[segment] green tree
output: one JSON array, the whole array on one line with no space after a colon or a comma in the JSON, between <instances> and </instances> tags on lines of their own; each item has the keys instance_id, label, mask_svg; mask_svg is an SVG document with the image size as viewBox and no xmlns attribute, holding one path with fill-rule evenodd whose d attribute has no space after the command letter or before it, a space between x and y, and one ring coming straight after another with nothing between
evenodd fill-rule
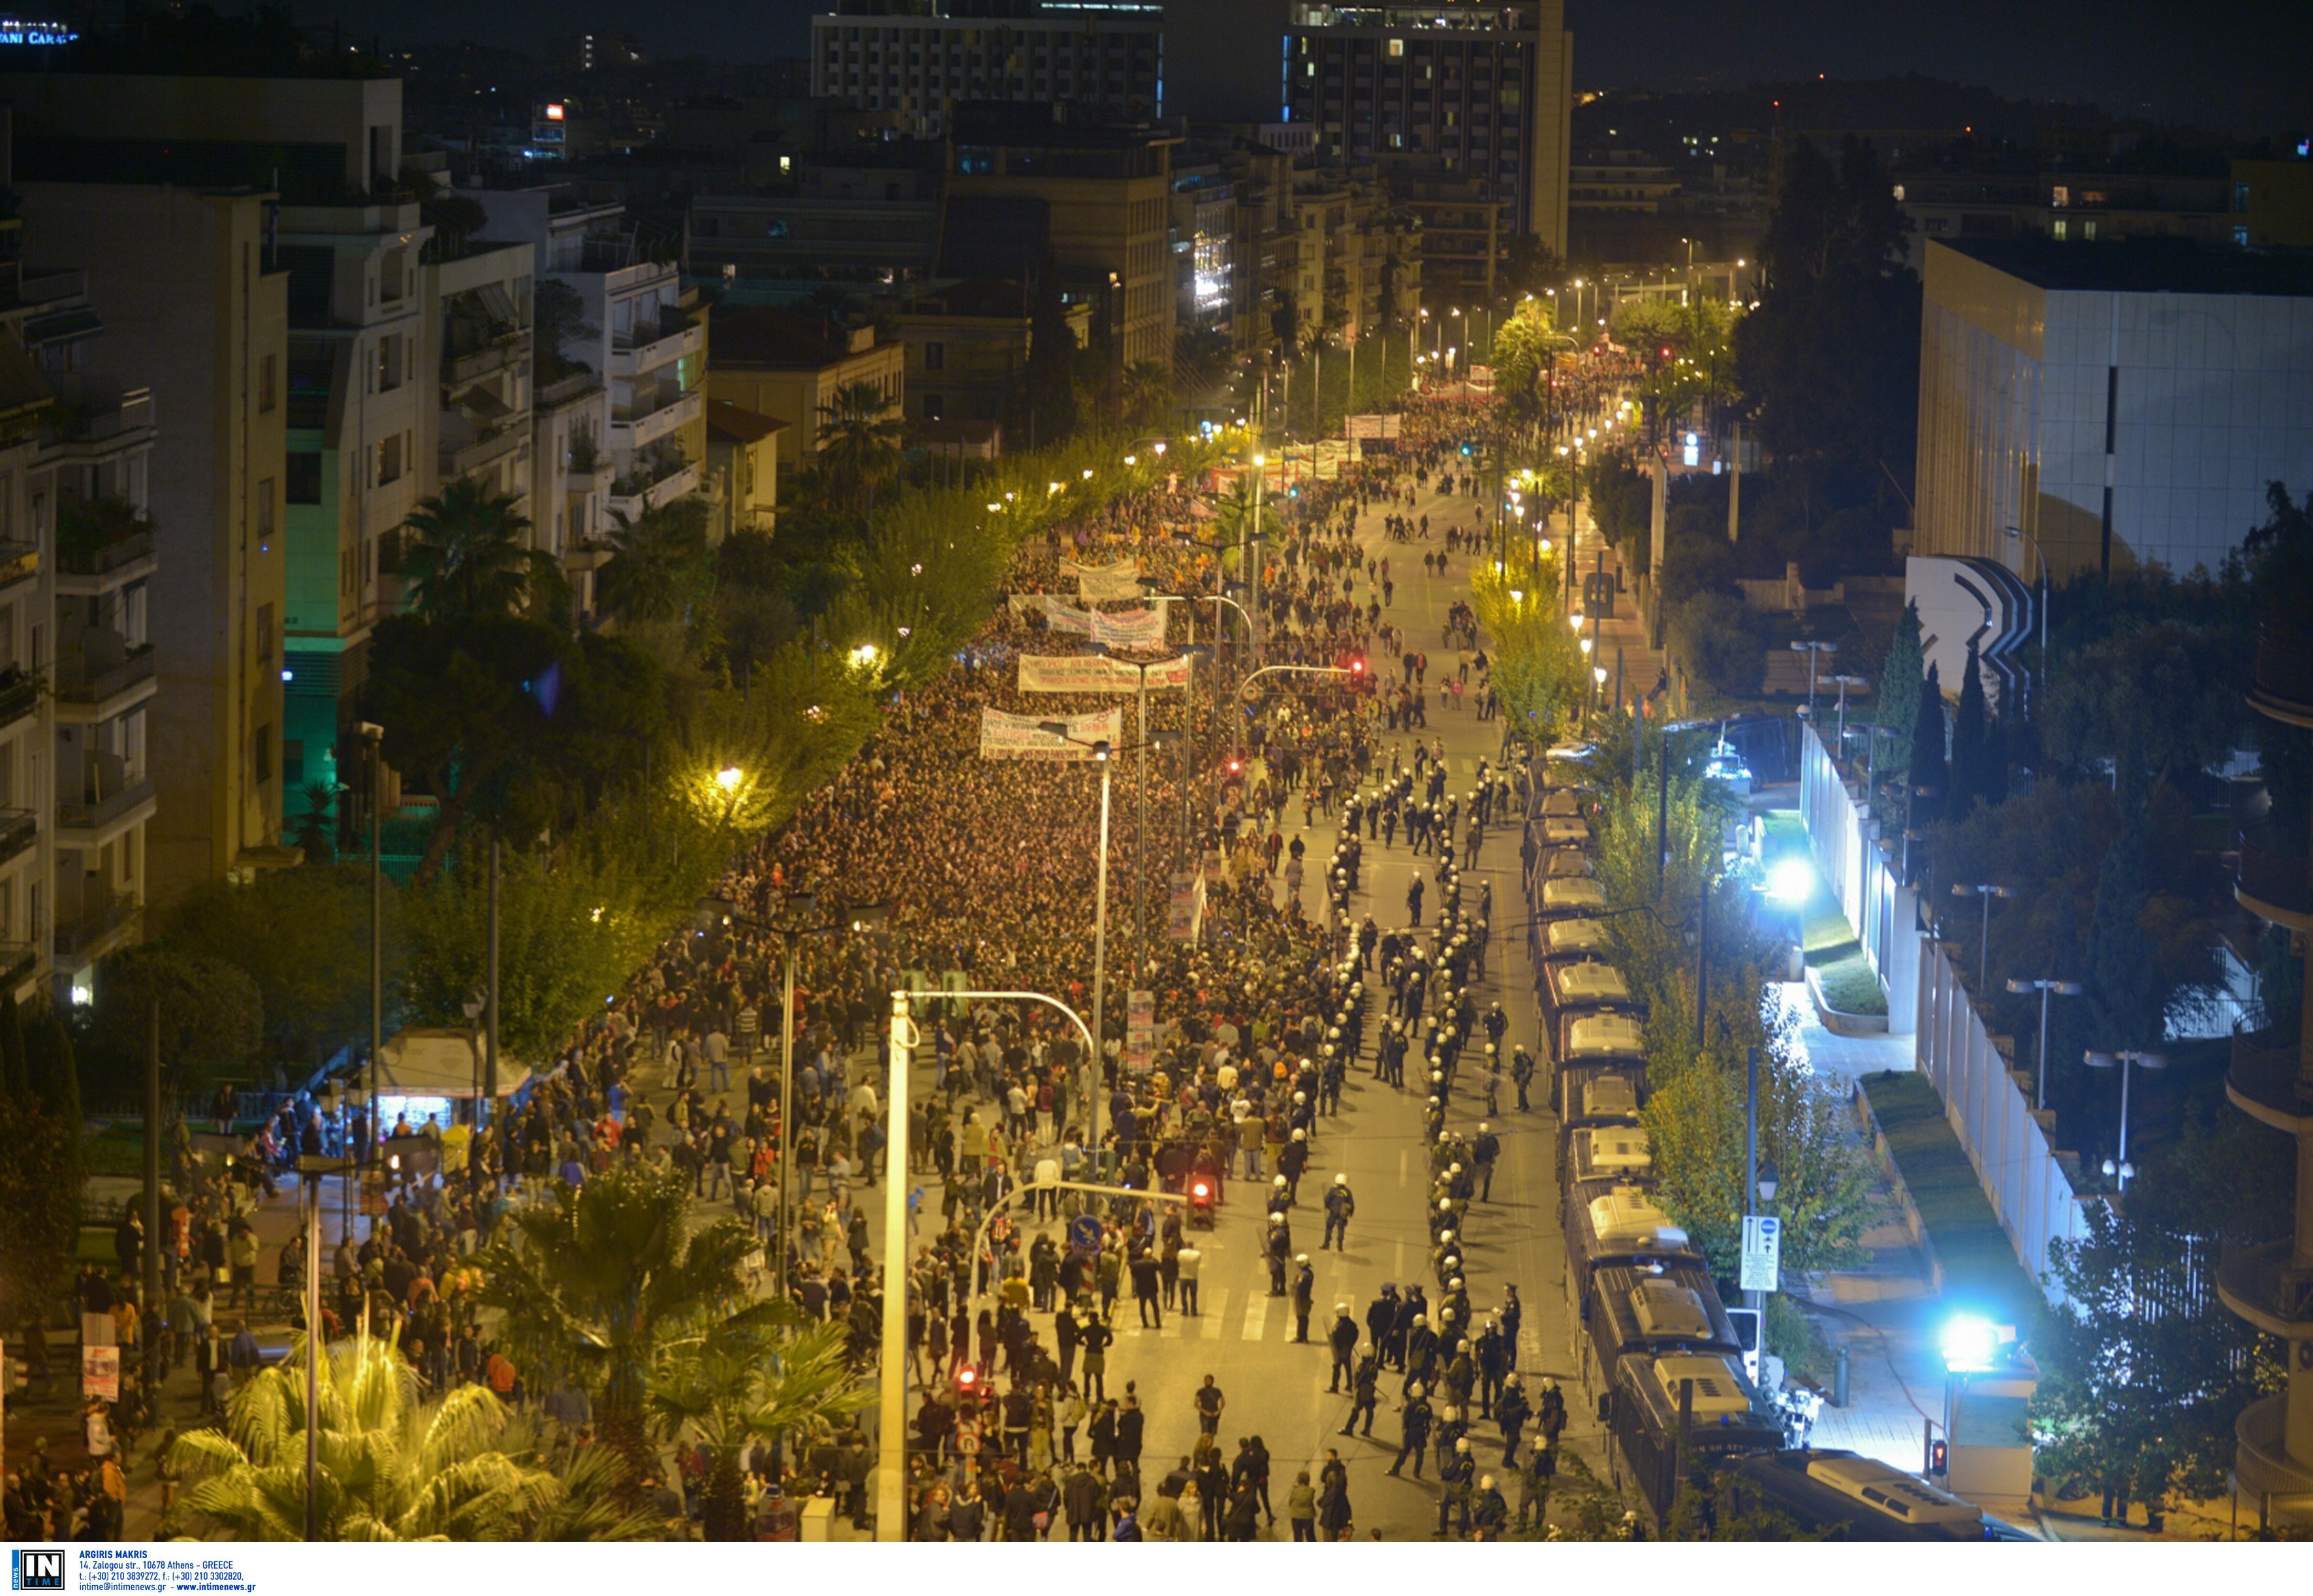
<instances>
[{"instance_id":1,"label":"green tree","mask_svg":"<svg viewBox=\"0 0 2313 1596\"><path fill-rule=\"evenodd\" d=\"M708 544L708 505L699 495L687 495L631 520L616 512L608 539L613 553L596 575L597 603L604 615L629 624L687 619L711 591L714 565Z\"/></svg>"},{"instance_id":2,"label":"green tree","mask_svg":"<svg viewBox=\"0 0 2313 1596\"><path fill-rule=\"evenodd\" d=\"M1900 481L1909 481L1916 426L1920 294L1916 277L1904 263L1909 225L1869 144L1849 137L1835 164L1803 136L1785 158L1778 202L1761 253L1760 306L1739 321L1734 338L1738 386L1755 401L1762 442L1779 458L1805 469L1839 464L1876 483L1883 467Z\"/></svg>"},{"instance_id":3,"label":"green tree","mask_svg":"<svg viewBox=\"0 0 2313 1596\"><path fill-rule=\"evenodd\" d=\"M2096 1022L2097 1046L2112 1049L2156 1049L2165 1039L2167 994L2146 976L2155 963L2156 950L2142 922L2152 894L2146 877L2144 829L2141 817L2126 817L2119 834L2106 855L2098 881L2089 938L2089 999Z\"/></svg>"},{"instance_id":4,"label":"green tree","mask_svg":"<svg viewBox=\"0 0 2313 1596\"><path fill-rule=\"evenodd\" d=\"M1130 426L1161 426L1169 421L1174 401L1173 373L1160 361L1144 359L1128 364L1121 375L1124 419Z\"/></svg>"},{"instance_id":5,"label":"green tree","mask_svg":"<svg viewBox=\"0 0 2313 1596\"><path fill-rule=\"evenodd\" d=\"M84 1174L84 1139L79 1118L61 1118L28 1092L0 1089L0 1144L9 1151L0 1161L0 1211L7 1219L0 1227L0 1325L14 1328L48 1320L69 1291L78 1245Z\"/></svg>"},{"instance_id":6,"label":"green tree","mask_svg":"<svg viewBox=\"0 0 2313 1596\"><path fill-rule=\"evenodd\" d=\"M657 1361L648 1379L646 1405L659 1436L668 1442L697 1441L707 1448L708 1461L701 1497L702 1530L707 1540L748 1539L743 1487L745 1450L755 1439L780 1441L874 1405L877 1393L854 1375L845 1353L849 1329L841 1324L813 1325L791 1304L778 1303L775 1313L736 1329L718 1325L672 1346Z\"/></svg>"},{"instance_id":7,"label":"green tree","mask_svg":"<svg viewBox=\"0 0 2313 1596\"><path fill-rule=\"evenodd\" d=\"M592 366L572 351L592 349L600 337L601 328L585 320L584 300L575 286L558 278L541 276L536 279L533 295L533 342L538 381L550 382L582 371L592 371Z\"/></svg>"},{"instance_id":8,"label":"green tree","mask_svg":"<svg viewBox=\"0 0 2313 1596\"><path fill-rule=\"evenodd\" d=\"M872 515L875 488L899 473L905 427L893 399L875 381L860 381L839 385L819 410L816 440L819 451L818 468L828 478L833 498L864 515Z\"/></svg>"},{"instance_id":9,"label":"green tree","mask_svg":"<svg viewBox=\"0 0 2313 1596\"><path fill-rule=\"evenodd\" d=\"M193 887L159 918L159 939L166 947L237 966L254 982L262 1000L268 1046L277 1056L308 1068L320 1065L342 1045L368 1036L372 881L366 864L348 862L261 873L245 886L215 880ZM384 883L384 972L389 994L399 985L404 960L400 890L390 880Z\"/></svg>"},{"instance_id":10,"label":"green tree","mask_svg":"<svg viewBox=\"0 0 2313 1596\"><path fill-rule=\"evenodd\" d=\"M2188 1118L2176 1143L2155 1154L2123 1204L2085 1204L2086 1239L2052 1244L2051 1272L2062 1293L2033 1336L2032 1351L2041 1371L2030 1418L2040 1443L2035 1469L2054 1479L2076 1478L2091 1492L2108 1480L2126 1485L2133 1498L2153 1504L2167 1494L2202 1500L2222 1494L2235 1449L2234 1421L2245 1405L2282 1386L2284 1347L2229 1311L2207 1287L2221 1230L2247 1213L2286 1234L2292 1149L2282 1135L2221 1109L2215 1123Z\"/></svg>"},{"instance_id":11,"label":"green tree","mask_svg":"<svg viewBox=\"0 0 2313 1596\"><path fill-rule=\"evenodd\" d=\"M779 1305L749 1298L741 1272L742 1260L759 1245L750 1224L728 1216L699 1223L690 1185L677 1174L662 1175L644 1166L620 1165L574 1189L559 1183L544 1197L511 1211L508 1233L480 1255L483 1303L503 1312L506 1336L545 1380L579 1382L595 1397L602 1434L639 1474L656 1468L645 1434L649 1372L662 1349L716 1328L732 1338L778 1325L784 1314Z\"/></svg>"},{"instance_id":12,"label":"green tree","mask_svg":"<svg viewBox=\"0 0 2313 1596\"><path fill-rule=\"evenodd\" d=\"M576 1448L559 1469L549 1466L540 1437L481 1384L457 1385L434 1401L422 1399L418 1377L391 1342L363 1335L328 1349L320 1367L318 1415L306 1408L303 1347L294 1363L261 1369L233 1395L223 1429L190 1429L177 1439L168 1460L189 1481L183 1504L208 1537L233 1541L281 1541L304 1539L304 1459L308 1429L317 1430L317 1499L321 1541L642 1540L664 1538L667 1526L646 1513L620 1511L609 1504L616 1461L594 1448Z\"/></svg>"},{"instance_id":13,"label":"green tree","mask_svg":"<svg viewBox=\"0 0 2313 1596\"><path fill-rule=\"evenodd\" d=\"M221 960L152 946L127 948L105 959L98 971L96 1002L86 1011L79 1039L92 1076L110 1096L140 1092L147 1057L150 1015L158 1004L163 1091L170 1101L235 1075L259 1054L263 1039L264 1008L259 988L244 971Z\"/></svg>"},{"instance_id":14,"label":"green tree","mask_svg":"<svg viewBox=\"0 0 2313 1596\"><path fill-rule=\"evenodd\" d=\"M1976 643L1972 637L1968 643L1965 672L1953 727L1947 800L1941 811L1948 820L1964 819L1986 794L1990 785L1987 760L1988 713Z\"/></svg>"},{"instance_id":15,"label":"green tree","mask_svg":"<svg viewBox=\"0 0 2313 1596\"><path fill-rule=\"evenodd\" d=\"M420 503L402 524L410 539L403 550L402 567L413 609L432 621L452 625L478 618L504 616L534 607L540 596L551 593L561 578L551 555L527 544L531 523L516 508L519 497L459 478Z\"/></svg>"},{"instance_id":16,"label":"green tree","mask_svg":"<svg viewBox=\"0 0 2313 1596\"><path fill-rule=\"evenodd\" d=\"M1906 812L1912 826L1922 826L1942 813L1941 804L1949 785L1943 702L1938 668L1932 662L1929 666L1911 732L1908 764L1911 797Z\"/></svg>"},{"instance_id":17,"label":"green tree","mask_svg":"<svg viewBox=\"0 0 2313 1596\"><path fill-rule=\"evenodd\" d=\"M1884 662L1872 720L1876 725L1895 733L1886 740L1875 765L1882 781L1895 780L1899 787L1909 768L1910 737L1918 718L1924 664L1920 620L1915 601L1907 601L1896 621Z\"/></svg>"}]
</instances>

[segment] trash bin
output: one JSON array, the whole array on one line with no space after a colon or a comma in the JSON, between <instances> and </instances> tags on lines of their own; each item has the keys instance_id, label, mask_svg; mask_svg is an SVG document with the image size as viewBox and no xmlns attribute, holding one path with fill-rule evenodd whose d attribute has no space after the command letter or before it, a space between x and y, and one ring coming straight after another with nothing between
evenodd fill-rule
<instances>
[{"instance_id":1,"label":"trash bin","mask_svg":"<svg viewBox=\"0 0 2313 1596\"><path fill-rule=\"evenodd\" d=\"M836 1505L833 1498L826 1496L814 1496L806 1501L801 1509L799 1539L805 1542L826 1542L831 1539L831 1528Z\"/></svg>"}]
</instances>

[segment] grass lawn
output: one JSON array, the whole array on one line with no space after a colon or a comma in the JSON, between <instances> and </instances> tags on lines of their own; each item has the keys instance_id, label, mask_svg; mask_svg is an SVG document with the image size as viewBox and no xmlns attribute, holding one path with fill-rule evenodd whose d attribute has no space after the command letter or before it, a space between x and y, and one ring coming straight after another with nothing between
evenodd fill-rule
<instances>
[{"instance_id":1,"label":"grass lawn","mask_svg":"<svg viewBox=\"0 0 2313 1596\"><path fill-rule=\"evenodd\" d=\"M1819 878L1800 910L1800 943L1807 965L1814 970L1830 1006L1843 1013L1881 1016L1887 1014L1886 1000L1878 977L1831 892ZM1789 855L1811 858L1804 829L1796 811L1769 811L1765 817L1765 854L1771 868L1773 861Z\"/></svg>"},{"instance_id":2,"label":"grass lawn","mask_svg":"<svg viewBox=\"0 0 2313 1596\"><path fill-rule=\"evenodd\" d=\"M2002 1321L2027 1327L2043 1297L2019 1263L1930 1083L1917 1074L1891 1072L1862 1076L1861 1083L1894 1159L1947 1274L1946 1293L2000 1312Z\"/></svg>"}]
</instances>

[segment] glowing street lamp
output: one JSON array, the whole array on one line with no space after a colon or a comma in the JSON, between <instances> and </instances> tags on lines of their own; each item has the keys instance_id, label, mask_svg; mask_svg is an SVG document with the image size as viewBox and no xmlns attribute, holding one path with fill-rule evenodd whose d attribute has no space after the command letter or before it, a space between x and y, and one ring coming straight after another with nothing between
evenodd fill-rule
<instances>
[{"instance_id":1,"label":"glowing street lamp","mask_svg":"<svg viewBox=\"0 0 2313 1596\"><path fill-rule=\"evenodd\" d=\"M2106 1069L2117 1067L2122 1071L2121 1111L2117 1158L2104 1160L2101 1168L2106 1177L2116 1177L2122 1192L2136 1172L2127 1158L2127 1145L2131 1071L2136 1066L2154 1071L2166 1068L2169 1060L2165 1054L2155 1051L2125 1050L2111 1051L2088 1050L2083 1060L2091 1068Z\"/></svg>"}]
</instances>

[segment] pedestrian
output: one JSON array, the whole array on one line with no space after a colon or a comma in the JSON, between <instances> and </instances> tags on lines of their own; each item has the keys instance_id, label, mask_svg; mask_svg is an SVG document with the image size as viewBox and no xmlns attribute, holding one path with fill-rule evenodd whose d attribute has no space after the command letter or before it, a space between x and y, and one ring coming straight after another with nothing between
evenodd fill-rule
<instances>
[{"instance_id":1,"label":"pedestrian","mask_svg":"<svg viewBox=\"0 0 2313 1596\"><path fill-rule=\"evenodd\" d=\"M1180 1306L1180 1311L1189 1317L1199 1317L1199 1277L1202 1255L1192 1241L1184 1241L1175 1256Z\"/></svg>"},{"instance_id":2,"label":"pedestrian","mask_svg":"<svg viewBox=\"0 0 2313 1596\"><path fill-rule=\"evenodd\" d=\"M1196 1413L1200 1434L1209 1437L1217 1435L1220 1416L1226 1406L1226 1397L1217 1385L1213 1374L1208 1373L1203 1376L1201 1387L1192 1395L1192 1405Z\"/></svg>"},{"instance_id":3,"label":"pedestrian","mask_svg":"<svg viewBox=\"0 0 2313 1596\"><path fill-rule=\"evenodd\" d=\"M1288 1495L1288 1516L1294 1542L1316 1540L1317 1501L1308 1471L1305 1469L1297 1473L1296 1482Z\"/></svg>"}]
</instances>

